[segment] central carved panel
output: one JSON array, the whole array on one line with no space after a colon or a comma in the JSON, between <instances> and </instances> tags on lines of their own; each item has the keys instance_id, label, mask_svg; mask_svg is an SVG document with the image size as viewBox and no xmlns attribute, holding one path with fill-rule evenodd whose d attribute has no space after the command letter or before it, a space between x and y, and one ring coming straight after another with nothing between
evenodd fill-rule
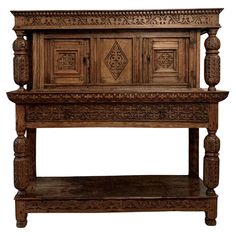
<instances>
[{"instance_id":1,"label":"central carved panel","mask_svg":"<svg viewBox=\"0 0 236 236\"><path fill-rule=\"evenodd\" d=\"M76 64L75 66L76 60L76 54L74 53L59 53L59 55L57 59L57 66L58 70L75 70L76 68Z\"/></svg>"},{"instance_id":2,"label":"central carved panel","mask_svg":"<svg viewBox=\"0 0 236 236\"><path fill-rule=\"evenodd\" d=\"M120 75L128 63L128 60L125 54L120 46L116 40L111 49L107 55L105 59L105 63L110 72L115 80L119 78Z\"/></svg>"},{"instance_id":3,"label":"central carved panel","mask_svg":"<svg viewBox=\"0 0 236 236\"><path fill-rule=\"evenodd\" d=\"M160 67L164 69L170 69L168 68L174 69L174 57L173 52L161 52L163 53L159 53L159 55L157 55L157 63L155 63L155 65L157 68L155 68L155 71L158 70L158 67Z\"/></svg>"}]
</instances>

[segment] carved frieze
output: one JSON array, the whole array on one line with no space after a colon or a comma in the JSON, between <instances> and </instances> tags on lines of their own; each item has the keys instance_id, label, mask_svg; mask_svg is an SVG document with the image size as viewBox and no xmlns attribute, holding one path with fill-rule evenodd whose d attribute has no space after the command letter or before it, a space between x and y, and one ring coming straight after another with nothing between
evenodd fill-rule
<instances>
[{"instance_id":1,"label":"carved frieze","mask_svg":"<svg viewBox=\"0 0 236 236\"><path fill-rule=\"evenodd\" d=\"M222 9L195 9L191 10L185 9L187 10L168 10L124 11L14 11L12 12L16 18L16 22L15 29L20 28L28 29L28 27L38 29L46 28L60 28L64 27L71 28L97 28L108 28L119 27L123 28L142 27L147 27L166 28L175 26L176 27L208 27L219 27L219 21L218 16Z\"/></svg>"},{"instance_id":2,"label":"carved frieze","mask_svg":"<svg viewBox=\"0 0 236 236\"><path fill-rule=\"evenodd\" d=\"M115 102L119 103L123 102L127 103L138 102L218 102L224 100L228 96L228 92L223 91L213 92L193 92L195 91L189 92L137 92L115 92L111 93L107 92L95 93L91 92L87 93L69 93L62 92L64 93L53 92L49 93L45 92L36 92L20 93L16 92L8 92L7 95L10 100L16 103L24 103L28 104L37 103L71 103L78 102L82 103L93 102Z\"/></svg>"},{"instance_id":3,"label":"carved frieze","mask_svg":"<svg viewBox=\"0 0 236 236\"><path fill-rule=\"evenodd\" d=\"M208 122L208 106L205 104L159 104L153 104L148 104L70 104L66 104L52 105L48 104L44 105L32 105L27 107L26 112L26 119L28 122L37 121L173 121L196 122Z\"/></svg>"}]
</instances>

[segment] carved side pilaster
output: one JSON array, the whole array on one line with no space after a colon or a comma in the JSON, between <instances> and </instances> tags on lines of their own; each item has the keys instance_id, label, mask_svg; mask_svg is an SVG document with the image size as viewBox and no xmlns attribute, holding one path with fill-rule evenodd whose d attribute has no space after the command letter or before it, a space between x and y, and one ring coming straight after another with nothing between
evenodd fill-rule
<instances>
[{"instance_id":1,"label":"carved side pilaster","mask_svg":"<svg viewBox=\"0 0 236 236\"><path fill-rule=\"evenodd\" d=\"M24 37L25 35L23 31L17 31L16 34L17 34L17 38L14 42L13 44L14 56L13 62L14 68L14 80L17 85L19 85L21 90L25 90L23 86L27 84L29 80L29 62L30 64L29 55L29 43Z\"/></svg>"},{"instance_id":2,"label":"carved side pilaster","mask_svg":"<svg viewBox=\"0 0 236 236\"><path fill-rule=\"evenodd\" d=\"M204 176L203 178L204 184L207 188L207 195L215 195L214 187L215 188L218 186L219 180L219 153L218 153L220 149L220 139L216 136L215 131L209 131L208 129L208 134L205 138L204 143L205 152L204 163Z\"/></svg>"},{"instance_id":3,"label":"carved side pilaster","mask_svg":"<svg viewBox=\"0 0 236 236\"><path fill-rule=\"evenodd\" d=\"M208 37L205 41L206 54L205 58L204 73L205 81L209 87L208 90L210 91L214 91L216 90L215 86L220 82L220 58L218 54L219 53L218 49L220 48L220 41L217 37L216 35L218 29L210 29L208 32Z\"/></svg>"}]
</instances>

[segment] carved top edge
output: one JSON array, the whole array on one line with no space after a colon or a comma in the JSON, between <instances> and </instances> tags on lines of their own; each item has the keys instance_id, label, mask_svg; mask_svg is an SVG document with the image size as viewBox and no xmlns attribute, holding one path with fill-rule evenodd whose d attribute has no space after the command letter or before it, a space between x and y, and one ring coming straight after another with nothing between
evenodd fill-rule
<instances>
[{"instance_id":1,"label":"carved top edge","mask_svg":"<svg viewBox=\"0 0 236 236\"><path fill-rule=\"evenodd\" d=\"M164 102L197 102L216 103L221 101L225 99L228 95L228 91L220 91L206 92L202 91L190 92L134 92L115 92L111 93L107 92L85 92L79 93L57 92L25 92L13 91L7 93L9 100L15 103L20 104L37 104L48 103L52 104L61 103L101 103L105 102L118 103L130 103L137 102L142 103L149 102L153 103Z\"/></svg>"},{"instance_id":2,"label":"carved top edge","mask_svg":"<svg viewBox=\"0 0 236 236\"><path fill-rule=\"evenodd\" d=\"M78 16L76 15L83 16L98 16L113 15L111 16L118 15L137 15L135 14L144 15L157 15L155 14L161 15L172 14L170 15L183 14L220 14L220 12L224 9L222 8L207 8L203 9L171 9L149 10L111 10L113 11L107 10L41 10L33 11L35 10L29 11L20 11L14 10L10 12L15 16Z\"/></svg>"},{"instance_id":3,"label":"carved top edge","mask_svg":"<svg viewBox=\"0 0 236 236\"><path fill-rule=\"evenodd\" d=\"M30 11L11 11L15 18L15 24L14 29L17 30L52 29L90 29L97 28L102 29L125 28L198 28L202 29L209 28L219 28L219 14L224 9L219 8L208 9L185 9L153 10L127 10L107 11L103 10L93 11Z\"/></svg>"}]
</instances>

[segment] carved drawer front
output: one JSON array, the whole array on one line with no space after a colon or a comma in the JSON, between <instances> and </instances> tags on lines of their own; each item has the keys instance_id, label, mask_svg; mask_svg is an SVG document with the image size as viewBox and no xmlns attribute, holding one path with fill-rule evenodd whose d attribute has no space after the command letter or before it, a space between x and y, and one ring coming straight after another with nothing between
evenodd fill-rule
<instances>
[{"instance_id":1,"label":"carved drawer front","mask_svg":"<svg viewBox=\"0 0 236 236\"><path fill-rule=\"evenodd\" d=\"M98 51L98 69L100 72L100 78L98 78L98 83L107 84L132 84L133 71L132 73L133 67L133 58L132 39L122 38L101 38L97 49Z\"/></svg>"},{"instance_id":2,"label":"carved drawer front","mask_svg":"<svg viewBox=\"0 0 236 236\"><path fill-rule=\"evenodd\" d=\"M188 87L188 75L187 71L188 67L188 53L186 47L187 40L182 38L178 39L172 38L155 38L153 39L144 39L143 43L144 45L144 62L143 60L144 68L144 81L151 83L163 85L168 85Z\"/></svg>"},{"instance_id":3,"label":"carved drawer front","mask_svg":"<svg viewBox=\"0 0 236 236\"><path fill-rule=\"evenodd\" d=\"M152 121L167 122L171 121L180 122L191 122L208 123L208 108L207 104L199 103L194 104L182 103L141 103L143 104L135 103L128 104L96 103L80 103L76 104L46 104L42 105L38 104L34 105L26 106L26 122L37 122L80 121L102 121L117 122L146 121Z\"/></svg>"},{"instance_id":4,"label":"carved drawer front","mask_svg":"<svg viewBox=\"0 0 236 236\"><path fill-rule=\"evenodd\" d=\"M45 70L46 68L45 75L46 73L45 80L45 85L52 86L80 85L89 82L89 40L85 39L75 40L54 40L46 40L45 43L46 47L45 54L46 52L45 59L46 57L45 64Z\"/></svg>"}]
</instances>

